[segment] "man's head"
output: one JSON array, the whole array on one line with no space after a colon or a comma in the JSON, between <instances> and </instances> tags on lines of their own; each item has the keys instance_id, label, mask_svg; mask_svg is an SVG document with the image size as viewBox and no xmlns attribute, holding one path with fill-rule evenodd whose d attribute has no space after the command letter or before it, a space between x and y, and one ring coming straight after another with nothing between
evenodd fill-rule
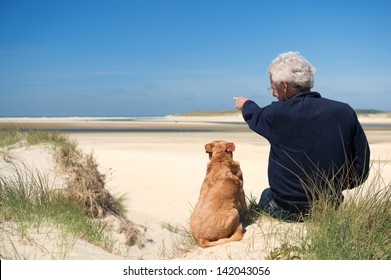
<instances>
[{"instance_id":1,"label":"man's head","mask_svg":"<svg viewBox=\"0 0 391 280\"><path fill-rule=\"evenodd\" d=\"M315 68L303 57L297 52L287 52L281 54L274 59L269 67L268 72L270 76L270 81L273 91L273 95L279 99L286 99L298 93L310 91L313 86L314 80Z\"/></svg>"}]
</instances>

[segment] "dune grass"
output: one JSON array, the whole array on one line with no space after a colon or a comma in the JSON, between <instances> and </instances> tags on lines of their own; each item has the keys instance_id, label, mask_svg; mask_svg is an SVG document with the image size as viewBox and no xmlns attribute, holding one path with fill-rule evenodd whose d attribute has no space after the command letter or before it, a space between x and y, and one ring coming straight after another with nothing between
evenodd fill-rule
<instances>
[{"instance_id":1,"label":"dune grass","mask_svg":"<svg viewBox=\"0 0 391 280\"><path fill-rule=\"evenodd\" d=\"M271 260L391 260L391 192L390 183L385 183L381 176L381 171L371 171L378 174L356 189L350 190L345 201L337 208L329 199L329 193L318 193L318 201L314 203L309 215L300 223L288 223L271 217L259 211L257 204L258 198L250 194L247 198L250 215L250 220L244 223L244 227L253 227L245 234L243 243L243 252L239 259L256 259L258 254L253 252L259 251L259 255ZM179 234L179 242L173 244L176 257L189 252L198 246L187 229L165 223L163 227L171 232ZM265 253L269 247L273 248L265 255ZM241 213L240 205L238 205L239 211ZM242 214L240 219L244 222Z\"/></svg>"},{"instance_id":2,"label":"dune grass","mask_svg":"<svg viewBox=\"0 0 391 280\"><path fill-rule=\"evenodd\" d=\"M305 232L301 233L299 244L292 244L288 238L282 241L282 246L274 250L270 255L269 259L290 259L293 255L295 259L324 260L391 260L391 187L390 182L386 182L382 179L381 170L372 165L373 178L356 189L348 190L349 194L347 198L337 209L334 204L330 202L329 197L330 192L318 192L318 198L311 208L310 214L304 221ZM329 187L333 193L333 184L329 182ZM312 186L315 190L318 186Z\"/></svg>"},{"instance_id":3,"label":"dune grass","mask_svg":"<svg viewBox=\"0 0 391 280\"><path fill-rule=\"evenodd\" d=\"M162 248L160 250L160 255L162 259L169 259L184 255L194 249L198 246L191 233L188 227L180 226L175 226L169 223L164 222L161 225L162 228L172 233L176 237L172 240L172 244L170 245L170 249Z\"/></svg>"},{"instance_id":4,"label":"dune grass","mask_svg":"<svg viewBox=\"0 0 391 280\"><path fill-rule=\"evenodd\" d=\"M1 221L10 221L15 222L18 234L22 237L28 236L28 232L31 227L44 227L50 224L59 228L67 232L108 249L111 242L103 236L103 226L96 220L89 219L84 213L83 209L79 204L74 201L64 198L62 192L51 189L46 176L37 171L33 171L16 167L13 177L0 176L0 209L1 207L0 217Z\"/></svg>"},{"instance_id":5,"label":"dune grass","mask_svg":"<svg viewBox=\"0 0 391 280\"><path fill-rule=\"evenodd\" d=\"M99 218L111 209L119 214L126 212L119 198L112 198L109 194L91 189L91 185L104 187L104 176L97 171L97 166L92 155L85 156L77 147L77 143L69 140L66 136L51 132L33 131L23 132L16 130L0 131L0 153L19 143L28 144L48 143L53 146L64 170L72 171L73 176L69 176L69 184L82 185L82 189L75 189L66 195L61 191L52 189L45 174L15 166L15 176L11 177L0 174L0 232L5 230L5 224L11 222L14 226L14 230L21 238L28 237L30 228L43 228L53 226L75 237L84 239L111 252L115 241L104 234L105 226ZM290 227L284 227L284 232L265 233L251 237L267 239L279 237L279 244L269 255L268 259L363 260L391 260L391 193L390 182L384 182L381 175L381 168L376 168L372 163L372 172L377 174L354 192L337 209L328 201L327 196L319 195L319 199L314 205L300 232L285 232ZM162 227L180 236L174 249L174 255L163 253L165 259L175 257L194 249L195 243L187 229L164 223ZM252 219L248 224L262 223L265 216L257 211L256 202L259 198L250 197L249 204ZM25 258L19 254L5 254L0 244L0 258ZM129 233L129 245L137 244L138 230ZM106 203L90 203L102 200ZM275 219L276 224L281 222ZM273 222L271 218L266 220ZM87 190L87 194L82 194Z\"/></svg>"},{"instance_id":6,"label":"dune grass","mask_svg":"<svg viewBox=\"0 0 391 280\"><path fill-rule=\"evenodd\" d=\"M362 189L356 193L345 203L344 203L337 209L329 203L322 202L315 206L307 222L307 233L303 239L304 257L308 259L358 260L391 260L391 192L390 183L382 188L377 185L369 185L365 194Z\"/></svg>"},{"instance_id":7,"label":"dune grass","mask_svg":"<svg viewBox=\"0 0 391 280\"><path fill-rule=\"evenodd\" d=\"M41 130L28 130L24 132L17 128L10 128L12 129L0 130L0 148L7 148L11 147L16 144L20 143L21 145L25 144L30 145L34 145L42 143L50 144L54 146L54 147L58 146L65 145L70 142L68 138L64 135L60 133Z\"/></svg>"},{"instance_id":8,"label":"dune grass","mask_svg":"<svg viewBox=\"0 0 391 280\"><path fill-rule=\"evenodd\" d=\"M6 228L5 224L11 222L15 232L22 239L28 236L31 229L45 228L50 225L74 237L83 239L104 249L109 252L113 251L114 240L105 233L106 224L102 222L102 218L110 214L114 215L126 225L122 226L122 230L126 236L128 245L136 244L139 231L123 216L126 211L123 202L123 198L114 198L104 187L105 176L98 171L93 155L85 155L77 147L77 143L68 139L65 135L54 132L31 130L25 132L15 129L0 132L0 153L7 154L13 146L48 144L52 147L58 167L67 175L67 188L62 190L54 189L50 185L47 175L35 170L30 170L24 165L13 165L14 169L11 176L0 173L0 231ZM0 258L7 258L2 252ZM24 257L14 253L13 256Z\"/></svg>"}]
</instances>

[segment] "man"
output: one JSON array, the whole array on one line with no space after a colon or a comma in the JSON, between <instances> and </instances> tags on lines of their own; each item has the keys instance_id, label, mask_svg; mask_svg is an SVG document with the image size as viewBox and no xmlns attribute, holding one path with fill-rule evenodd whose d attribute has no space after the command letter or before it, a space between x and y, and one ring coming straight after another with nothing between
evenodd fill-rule
<instances>
[{"instance_id":1,"label":"man","mask_svg":"<svg viewBox=\"0 0 391 280\"><path fill-rule=\"evenodd\" d=\"M272 62L268 70L271 87L267 90L279 100L264 107L259 107L255 102L243 97L235 97L236 108L242 111L243 117L250 129L266 138L271 145L269 157L268 170L269 187L262 192L259 204L260 209L274 217L282 218L287 221L301 221L303 216L307 214L313 201L325 194L336 207L343 201L342 190L356 187L364 182L368 176L370 151L365 134L353 109L347 104L323 98L319 93L312 91L315 70L313 66L297 52L288 52L280 55Z\"/></svg>"}]
</instances>

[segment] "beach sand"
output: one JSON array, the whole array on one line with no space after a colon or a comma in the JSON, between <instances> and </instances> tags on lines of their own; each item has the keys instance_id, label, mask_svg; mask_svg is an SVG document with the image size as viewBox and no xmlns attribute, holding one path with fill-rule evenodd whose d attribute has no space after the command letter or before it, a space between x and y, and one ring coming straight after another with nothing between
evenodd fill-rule
<instances>
[{"instance_id":1,"label":"beach sand","mask_svg":"<svg viewBox=\"0 0 391 280\"><path fill-rule=\"evenodd\" d=\"M22 118L0 119L0 127L39 128L54 128L77 129L68 134L70 138L76 140L80 148L86 153L93 153L99 165L99 170L107 176L106 188L116 196L124 195L129 219L147 227L147 237L150 241L142 248L132 247L120 256L108 253L97 247L80 240L74 240L74 245L64 251L57 252L59 246L55 241L57 232L51 232L43 237L35 234L37 241L47 242L40 246L46 248L45 253L36 245L20 245L16 237L2 232L3 249L9 244L18 244L18 252L27 258L96 259L263 259L279 244L279 240L267 238L270 232L276 229L300 229L301 224L288 224L265 218L258 222L247 227L242 241L206 249L202 249L195 245L184 248L184 236L171 228L188 230L188 222L192 209L197 201L201 185L205 175L208 156L205 152L204 145L214 140L225 140L235 143L234 159L240 162L244 178L244 187L247 197L259 197L260 193L268 186L267 172L269 145L266 140L250 131L239 115L219 117L188 117L170 116L159 118L120 118L116 119L94 118ZM368 182L381 170L383 180L387 183L391 181L391 118L387 115L381 115L360 117L370 144L373 167ZM41 168L50 172L54 170L52 161L44 147L15 148L11 153L21 161ZM0 172L5 172L8 163L0 158ZM365 124L382 124L386 127L366 127ZM95 132L86 132L92 128Z\"/></svg>"}]
</instances>

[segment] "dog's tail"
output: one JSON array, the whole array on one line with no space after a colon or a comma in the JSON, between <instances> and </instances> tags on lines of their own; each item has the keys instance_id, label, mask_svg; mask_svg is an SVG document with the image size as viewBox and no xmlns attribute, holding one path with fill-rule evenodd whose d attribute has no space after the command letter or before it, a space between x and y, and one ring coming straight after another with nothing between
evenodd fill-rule
<instances>
[{"instance_id":1,"label":"dog's tail","mask_svg":"<svg viewBox=\"0 0 391 280\"><path fill-rule=\"evenodd\" d=\"M201 247L206 248L214 246L226 244L226 243L234 241L239 241L242 239L243 235L243 228L241 224L239 224L239 225L232 236L228 238L225 238L214 241L209 241L205 239L201 238L200 238L197 240Z\"/></svg>"}]
</instances>

